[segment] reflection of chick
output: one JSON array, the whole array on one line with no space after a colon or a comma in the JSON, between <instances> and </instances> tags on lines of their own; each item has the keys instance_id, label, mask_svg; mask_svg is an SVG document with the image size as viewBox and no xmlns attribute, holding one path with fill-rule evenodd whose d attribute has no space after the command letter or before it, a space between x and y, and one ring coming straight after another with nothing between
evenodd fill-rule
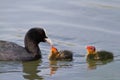
<instances>
[{"instance_id":1,"label":"reflection of chick","mask_svg":"<svg viewBox=\"0 0 120 80\"><path fill-rule=\"evenodd\" d=\"M88 61L87 63L88 65L88 69L91 70L98 68L97 67L96 62L94 61Z\"/></svg>"},{"instance_id":2,"label":"reflection of chick","mask_svg":"<svg viewBox=\"0 0 120 80\"><path fill-rule=\"evenodd\" d=\"M58 68L57 63L57 61L51 61L49 62L50 66L50 74L51 76L56 73L56 72Z\"/></svg>"},{"instance_id":3,"label":"reflection of chick","mask_svg":"<svg viewBox=\"0 0 120 80\"><path fill-rule=\"evenodd\" d=\"M113 54L111 52L105 51L96 51L96 48L93 46L88 46L86 47L87 51L87 60L104 60L113 59Z\"/></svg>"},{"instance_id":4,"label":"reflection of chick","mask_svg":"<svg viewBox=\"0 0 120 80\"><path fill-rule=\"evenodd\" d=\"M113 61L113 59L101 60L89 60L91 59L87 60L88 68L89 70L96 69L98 67L96 66L103 65L107 65L105 64L109 63Z\"/></svg>"},{"instance_id":5,"label":"reflection of chick","mask_svg":"<svg viewBox=\"0 0 120 80\"><path fill-rule=\"evenodd\" d=\"M49 58L48 56L49 60L72 60L73 58L73 53L72 52L68 50L65 50L61 51L63 50L60 51L56 50L58 49L52 46L51 50L50 51Z\"/></svg>"}]
</instances>

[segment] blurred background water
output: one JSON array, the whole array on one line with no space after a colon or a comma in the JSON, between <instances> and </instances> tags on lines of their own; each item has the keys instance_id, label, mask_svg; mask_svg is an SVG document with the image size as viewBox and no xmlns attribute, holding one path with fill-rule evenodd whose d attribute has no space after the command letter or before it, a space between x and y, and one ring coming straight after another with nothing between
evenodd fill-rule
<instances>
[{"instance_id":1,"label":"blurred background water","mask_svg":"<svg viewBox=\"0 0 120 80\"><path fill-rule=\"evenodd\" d=\"M58 0L60 1L54 0L1 0L0 3L0 40L12 41L22 46L24 46L24 36L25 34L30 28L35 27L41 27L45 28L49 38L51 38L54 44L57 48L62 50L66 49L70 50L74 52L74 60L71 62L57 61L59 62L50 62L47 57L49 53L50 47L49 45L45 43L41 43L40 46L42 53L43 58L41 60L29 62L6 61L0 61L0 79L3 80L68 80L80 80L78 79L85 80L119 80L120 78L119 74L120 72L120 37L120 1L118 0L108 0L110 1L104 0ZM95 65L95 64L89 65L91 64L86 63L86 60L84 56L86 54L85 47L87 45L95 45L98 49L99 50L105 50L113 52L115 57L114 61L107 63Z\"/></svg>"}]
</instances>

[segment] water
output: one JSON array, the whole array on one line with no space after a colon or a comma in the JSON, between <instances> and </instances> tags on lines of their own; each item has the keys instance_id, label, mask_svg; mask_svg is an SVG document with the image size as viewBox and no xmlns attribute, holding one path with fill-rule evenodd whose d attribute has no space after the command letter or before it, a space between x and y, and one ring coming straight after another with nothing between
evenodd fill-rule
<instances>
[{"instance_id":1,"label":"water","mask_svg":"<svg viewBox=\"0 0 120 80\"><path fill-rule=\"evenodd\" d=\"M48 44L42 43L41 42L40 46L42 53L43 58L41 60L29 62L5 61L1 61L0 64L0 79L3 80L58 80L119 80L120 78L119 74L120 72L120 58L119 54L120 50L120 31L120 1L118 0L108 0L110 1L102 0L58 0L60 1L52 0L1 0L0 3L0 39L2 40L11 41L23 46L24 46L24 42L23 44L25 34L28 30L29 29L33 27L42 27L46 29L48 35L52 40L53 41L55 46L59 49L66 49L70 50L74 52L74 60L71 62L66 62L62 61L56 62L50 62L47 57L48 57L49 52L50 48ZM114 61L102 64L95 65L95 64L91 65L86 63L86 61L84 55L86 54L85 47L87 45L94 45L96 46L98 50L103 50L102 49L113 52L115 57Z\"/></svg>"}]
</instances>

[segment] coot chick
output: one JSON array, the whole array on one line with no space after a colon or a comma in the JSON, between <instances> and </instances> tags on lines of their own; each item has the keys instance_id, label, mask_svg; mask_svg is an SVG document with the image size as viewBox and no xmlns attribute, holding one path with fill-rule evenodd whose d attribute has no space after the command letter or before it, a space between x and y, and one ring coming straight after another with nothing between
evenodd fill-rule
<instances>
[{"instance_id":1,"label":"coot chick","mask_svg":"<svg viewBox=\"0 0 120 80\"><path fill-rule=\"evenodd\" d=\"M71 51L67 50L62 50L58 51L57 48L56 49L53 45L50 51L49 58L48 56L49 60L65 60L69 61L73 60L73 53Z\"/></svg>"},{"instance_id":2,"label":"coot chick","mask_svg":"<svg viewBox=\"0 0 120 80\"><path fill-rule=\"evenodd\" d=\"M25 47L23 47L15 43L6 41L0 41L0 60L11 60L26 61L37 60L41 58L41 53L40 49L38 45L40 42L47 42L51 45L52 45L51 40L47 38L49 37L46 36L46 34L43 28L32 28L26 33L24 41Z\"/></svg>"},{"instance_id":3,"label":"coot chick","mask_svg":"<svg viewBox=\"0 0 120 80\"><path fill-rule=\"evenodd\" d=\"M93 46L88 46L86 47L87 51L87 60L102 60L100 61L106 60L113 59L113 53L106 51L102 50L104 51L96 51L96 48Z\"/></svg>"}]
</instances>

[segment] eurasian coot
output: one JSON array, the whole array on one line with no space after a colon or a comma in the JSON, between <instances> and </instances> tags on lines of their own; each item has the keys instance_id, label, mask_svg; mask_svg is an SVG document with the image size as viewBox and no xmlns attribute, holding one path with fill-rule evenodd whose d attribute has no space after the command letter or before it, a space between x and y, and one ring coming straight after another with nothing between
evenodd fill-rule
<instances>
[{"instance_id":1,"label":"eurasian coot","mask_svg":"<svg viewBox=\"0 0 120 80\"><path fill-rule=\"evenodd\" d=\"M87 59L90 60L104 60L113 59L113 53L112 52L104 51L106 50L96 51L96 48L93 46L88 46L86 47L87 51Z\"/></svg>"},{"instance_id":2,"label":"eurasian coot","mask_svg":"<svg viewBox=\"0 0 120 80\"><path fill-rule=\"evenodd\" d=\"M25 61L36 60L41 58L41 53L40 49L38 45L40 42L47 42L51 45L52 45L51 40L47 38L49 37L46 36L46 34L43 28L32 28L26 33L24 41L25 47L23 47L15 43L6 41L0 41L0 60L12 60Z\"/></svg>"},{"instance_id":3,"label":"eurasian coot","mask_svg":"<svg viewBox=\"0 0 120 80\"><path fill-rule=\"evenodd\" d=\"M62 50L58 51L57 48L56 48L52 46L51 50L50 51L49 58L48 56L49 60L66 60L70 61L73 60L73 53L71 51L67 50Z\"/></svg>"}]
</instances>

